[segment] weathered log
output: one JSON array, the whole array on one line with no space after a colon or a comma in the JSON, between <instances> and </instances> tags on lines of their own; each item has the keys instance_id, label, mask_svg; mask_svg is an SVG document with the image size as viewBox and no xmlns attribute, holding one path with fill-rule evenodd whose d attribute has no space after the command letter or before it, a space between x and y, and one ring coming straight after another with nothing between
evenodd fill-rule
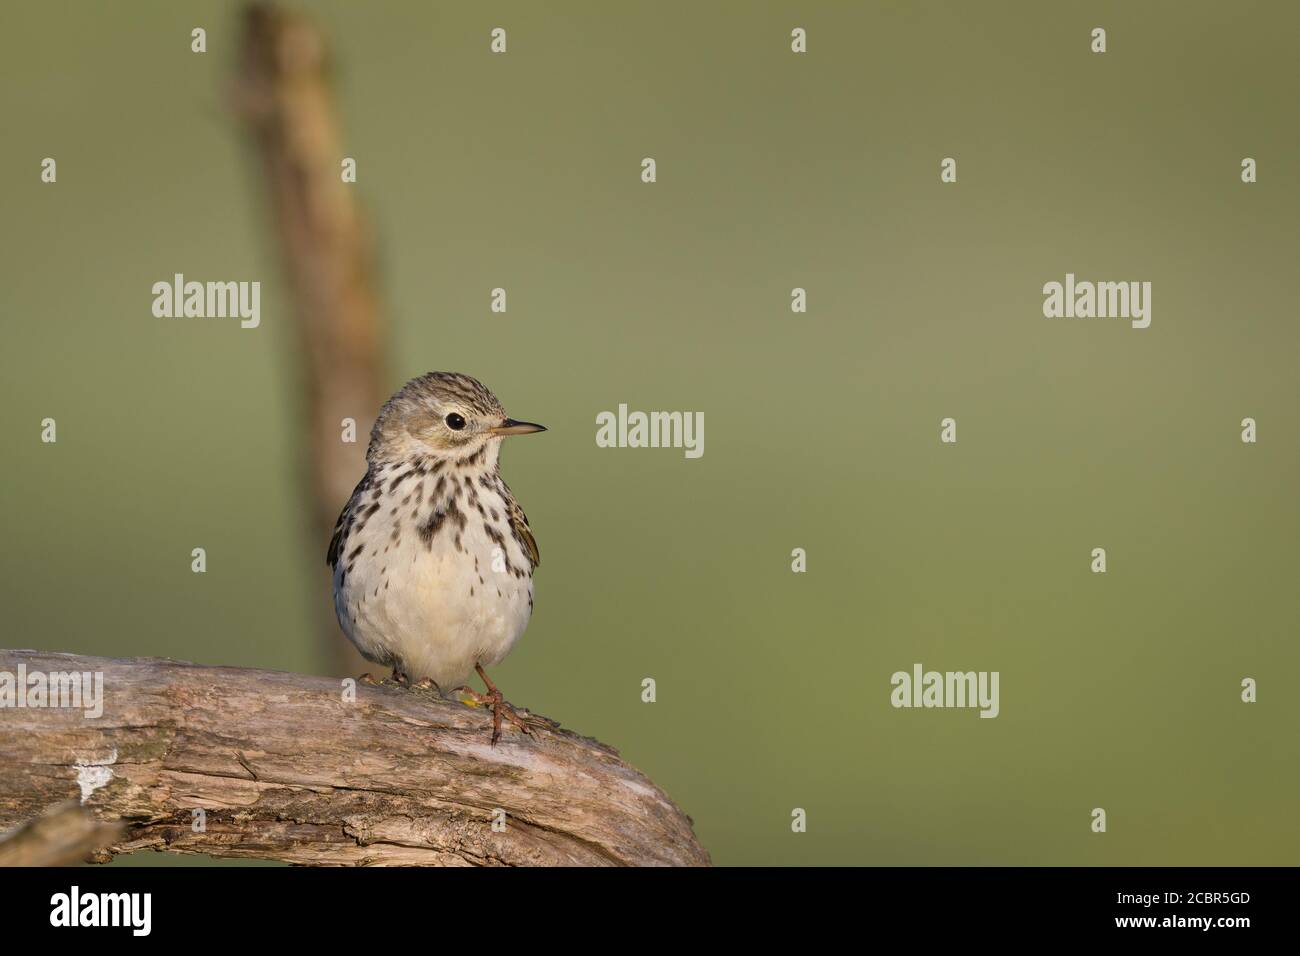
<instances>
[{"instance_id":1,"label":"weathered log","mask_svg":"<svg viewBox=\"0 0 1300 956\"><path fill-rule=\"evenodd\" d=\"M142 849L279 860L302 864L388 865L708 865L709 857L694 837L689 819L648 778L621 760L614 749L531 715L532 737L508 725L500 743L490 745L490 712L416 689L250 669L204 666L163 659L115 659L0 649L0 831L24 824L52 805L74 797L101 822L123 821L127 829L99 858ZM35 674L102 673L102 715L95 717L88 697L79 707L12 706L4 687L15 687L21 669L30 688Z\"/></svg>"}]
</instances>

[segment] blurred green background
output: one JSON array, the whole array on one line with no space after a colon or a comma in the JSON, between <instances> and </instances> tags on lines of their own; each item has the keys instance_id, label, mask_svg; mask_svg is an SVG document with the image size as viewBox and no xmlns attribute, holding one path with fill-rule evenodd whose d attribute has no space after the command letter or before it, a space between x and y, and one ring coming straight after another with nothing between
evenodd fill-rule
<instances>
[{"instance_id":1,"label":"blurred green background","mask_svg":"<svg viewBox=\"0 0 1300 956\"><path fill-rule=\"evenodd\" d=\"M1285 3L329 3L309 7L333 41L347 154L358 158L358 190L378 233L393 387L430 368L471 372L495 389L512 415L547 423L550 433L506 446L503 472L527 511L543 552L531 629L495 676L511 699L616 746L683 806L718 864L1294 864L1300 861L1297 671L1300 387L1296 292L1300 198L1294 45L1300 9ZM0 578L6 645L321 672L327 665L313 632L325 544L311 541L297 458L293 328L257 164L225 99L240 31L235 3L7 4L0 30L4 492ZM1001 671L1001 716L890 708L890 674L920 661L929 669ZM1153 325L1043 319L1041 286L1069 272L1083 279L1152 281ZM151 284L178 272L195 279L262 280L262 324L153 318ZM705 412L705 456L595 446L595 414L618 407ZM940 185L939 161L957 158L959 183ZM508 29L509 53L487 52L494 26ZM1109 573L1089 573L1091 548L1108 549ZM958 419L958 445L938 442L944 416ZM508 314L488 311L494 286L508 288ZM1109 53L1089 52L1092 27L1107 28ZM809 313L790 313L792 287L808 289ZM1259 703L1239 701L1243 676L1259 680ZM208 54L190 53L192 27L208 29ZM1239 441L1244 416L1258 419L1259 444ZM58 159L57 185L38 180L43 157ZM808 30L808 54L789 51L793 26ZM58 444L38 441L45 416L58 419ZM643 156L658 160L658 183L639 182ZM208 573L190 573L190 550L207 548ZM1239 181L1244 156L1259 161L1258 184ZM1107 809L1109 833L1091 834L1089 812ZM808 549L808 573L790 573L793 547ZM808 832L791 833L793 807L808 810ZM657 679L658 702L640 702L645 676Z\"/></svg>"}]
</instances>

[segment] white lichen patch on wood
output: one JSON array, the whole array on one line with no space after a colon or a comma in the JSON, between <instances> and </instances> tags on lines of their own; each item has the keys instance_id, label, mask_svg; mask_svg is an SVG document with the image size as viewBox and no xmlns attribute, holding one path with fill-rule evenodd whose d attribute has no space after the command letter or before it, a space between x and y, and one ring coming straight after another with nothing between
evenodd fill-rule
<instances>
[{"instance_id":1,"label":"white lichen patch on wood","mask_svg":"<svg viewBox=\"0 0 1300 956\"><path fill-rule=\"evenodd\" d=\"M114 748L107 760L78 760L75 765L77 769L77 781L81 794L80 801L83 806L95 791L108 785L114 777L113 771L109 768L118 760L118 750Z\"/></svg>"}]
</instances>

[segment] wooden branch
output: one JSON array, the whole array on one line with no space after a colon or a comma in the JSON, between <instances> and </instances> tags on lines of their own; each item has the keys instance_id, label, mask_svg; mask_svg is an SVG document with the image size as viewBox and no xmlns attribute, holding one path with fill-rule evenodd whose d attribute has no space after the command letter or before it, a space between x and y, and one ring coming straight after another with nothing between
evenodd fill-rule
<instances>
[{"instance_id":1,"label":"wooden branch","mask_svg":"<svg viewBox=\"0 0 1300 956\"><path fill-rule=\"evenodd\" d=\"M371 231L356 199L356 186L341 181L341 163L345 155L330 79L326 38L306 17L258 2L245 9L239 69L234 88L234 108L252 138L261 167L261 187L271 206L274 234L287 279L292 322L296 331L298 383L292 391L301 396L302 465L311 494L311 553L319 591L321 649L339 673L355 673L362 660L344 639L335 620L324 556L338 513L366 468L364 454L373 417L386 397L383 351L383 330ZM356 422L356 443L342 441L342 421L348 417Z\"/></svg>"},{"instance_id":2,"label":"wooden branch","mask_svg":"<svg viewBox=\"0 0 1300 956\"><path fill-rule=\"evenodd\" d=\"M103 822L124 821L127 832L108 847L105 856L144 848L227 857L253 857L307 864L384 865L708 865L709 858L692 833L690 821L649 779L622 761L613 749L534 716L531 739L510 727L498 746L490 746L490 713L419 690L359 684L350 702L341 680L248 669L202 666L162 659L123 660L31 651L0 651L0 831L17 826L71 796ZM89 716L75 708L5 704L5 675L29 675L75 672L103 674L102 716ZM494 811L504 811L504 830L493 829Z\"/></svg>"},{"instance_id":3,"label":"wooden branch","mask_svg":"<svg viewBox=\"0 0 1300 956\"><path fill-rule=\"evenodd\" d=\"M0 867L53 866L66 866L90 860L101 862L108 858L102 851L120 837L124 828L120 822L110 823L100 822L74 800L54 806L43 814L0 837Z\"/></svg>"}]
</instances>

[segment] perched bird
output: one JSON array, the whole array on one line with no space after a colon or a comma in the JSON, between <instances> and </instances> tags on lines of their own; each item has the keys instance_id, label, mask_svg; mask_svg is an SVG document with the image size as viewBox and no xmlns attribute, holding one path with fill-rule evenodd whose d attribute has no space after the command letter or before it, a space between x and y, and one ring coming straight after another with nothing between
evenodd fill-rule
<instances>
[{"instance_id":1,"label":"perched bird","mask_svg":"<svg viewBox=\"0 0 1300 956\"><path fill-rule=\"evenodd\" d=\"M464 690L472 699L493 705L493 745L499 740L503 715L527 734L527 727L483 670L500 662L522 636L533 610L533 573L540 555L525 515L499 473L499 454L503 437L545 431L541 425L509 419L497 397L475 378L459 373L431 372L410 381L385 403L374 425L367 451L368 469L340 514L328 552L337 617L345 634L366 659L392 668L395 681L435 687L442 694ZM481 696L462 684L476 670L488 692Z\"/></svg>"}]
</instances>

